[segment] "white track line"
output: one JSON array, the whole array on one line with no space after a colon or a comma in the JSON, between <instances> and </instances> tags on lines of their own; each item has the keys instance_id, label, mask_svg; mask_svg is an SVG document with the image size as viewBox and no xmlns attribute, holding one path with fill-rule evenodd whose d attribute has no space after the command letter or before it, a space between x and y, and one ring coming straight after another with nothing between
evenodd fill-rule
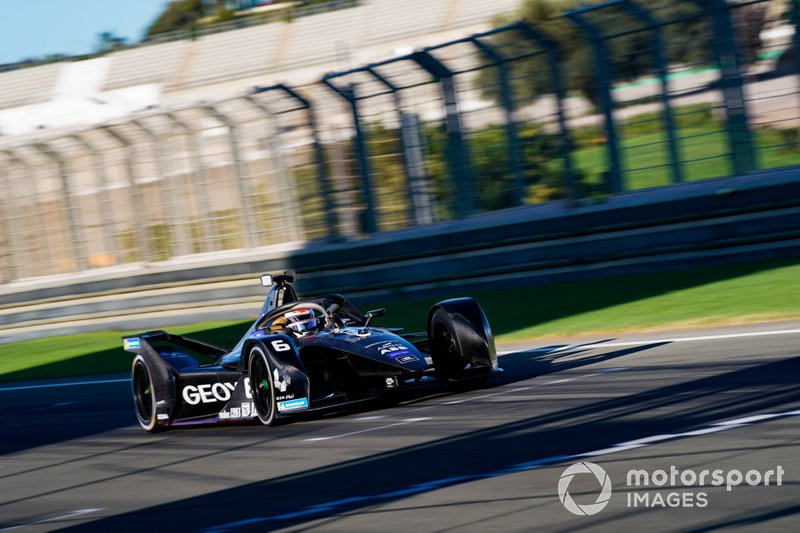
<instances>
[{"instance_id":1,"label":"white track line","mask_svg":"<svg viewBox=\"0 0 800 533\"><path fill-rule=\"evenodd\" d=\"M20 390L27 390L47 388L65 387L72 386L90 385L101 384L116 383L131 382L130 378L125 378L121 379L110 379L86 381L61 383L22 386L6 387L0 388L0 392Z\"/></svg>"},{"instance_id":2,"label":"white track line","mask_svg":"<svg viewBox=\"0 0 800 533\"><path fill-rule=\"evenodd\" d=\"M789 329L785 330L778 330L755 332L723 334L699 336L656 339L645 339L637 341L613 342L602 342L589 344L571 345L567 345L554 348L538 348L530 350L514 350L499 352L498 355L507 355L512 353L525 352L546 352L550 353L580 349L611 347L624 347L663 343L695 342L766 336L796 334L800 334L800 329Z\"/></svg>"},{"instance_id":3,"label":"white track line","mask_svg":"<svg viewBox=\"0 0 800 533\"><path fill-rule=\"evenodd\" d=\"M384 429L406 425L417 422L429 420L432 418L428 417L422 417L420 418L414 418L406 419L400 422L377 427L370 428L331 436L303 439L304 442L310 442L325 441L345 437L371 432Z\"/></svg>"},{"instance_id":4,"label":"white track line","mask_svg":"<svg viewBox=\"0 0 800 533\"><path fill-rule=\"evenodd\" d=\"M29 414L34 412L53 409L70 405L74 405L78 402L61 402L53 404L46 406L39 407L11 413L8 413L0 415L0 419L8 418L12 417L18 417Z\"/></svg>"},{"instance_id":5,"label":"white track line","mask_svg":"<svg viewBox=\"0 0 800 533\"><path fill-rule=\"evenodd\" d=\"M90 508L88 509L79 509L67 514L59 516L41 520L25 523L15 525L1 529L0 532L8 531L24 527L45 524L65 520L92 513L98 512L104 510L103 508Z\"/></svg>"}]
</instances>

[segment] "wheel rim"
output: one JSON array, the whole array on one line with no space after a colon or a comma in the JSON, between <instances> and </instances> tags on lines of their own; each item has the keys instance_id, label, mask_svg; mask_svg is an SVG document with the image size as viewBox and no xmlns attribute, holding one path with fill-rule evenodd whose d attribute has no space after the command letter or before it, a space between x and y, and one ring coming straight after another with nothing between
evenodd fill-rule
<instances>
[{"instance_id":1,"label":"wheel rim","mask_svg":"<svg viewBox=\"0 0 800 533\"><path fill-rule=\"evenodd\" d=\"M253 389L253 399L256 404L257 412L262 418L267 420L271 418L274 406L271 388L271 377L269 367L262 351L255 349L253 353L250 372L250 378Z\"/></svg>"},{"instance_id":2,"label":"wheel rim","mask_svg":"<svg viewBox=\"0 0 800 533\"><path fill-rule=\"evenodd\" d=\"M449 378L455 377L464 366L456 340L447 324L441 321L436 321L433 326L432 339L432 354L434 358L434 364L439 374Z\"/></svg>"},{"instance_id":3,"label":"wheel rim","mask_svg":"<svg viewBox=\"0 0 800 533\"><path fill-rule=\"evenodd\" d=\"M449 355L456 352L456 348L455 341L446 327L442 324L438 324L434 332L434 340L438 349Z\"/></svg>"},{"instance_id":4,"label":"wheel rim","mask_svg":"<svg viewBox=\"0 0 800 533\"><path fill-rule=\"evenodd\" d=\"M153 414L153 397L152 384L149 373L143 364L138 363L135 368L133 378L133 384L134 396L137 413L141 421L147 424L151 421Z\"/></svg>"}]
</instances>

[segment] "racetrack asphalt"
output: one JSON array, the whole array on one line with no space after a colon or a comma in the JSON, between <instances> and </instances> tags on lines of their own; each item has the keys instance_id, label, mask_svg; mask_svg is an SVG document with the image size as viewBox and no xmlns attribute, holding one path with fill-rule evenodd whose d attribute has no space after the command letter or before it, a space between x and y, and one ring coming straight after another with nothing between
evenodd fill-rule
<instances>
[{"instance_id":1,"label":"racetrack asphalt","mask_svg":"<svg viewBox=\"0 0 800 533\"><path fill-rule=\"evenodd\" d=\"M458 392L434 384L403 392L394 403L374 404L351 410L304 418L269 429L255 424L188 428L149 436L136 425L126 376L101 376L64 382L6 383L1 386L0 531L45 531L69 528L98 531L507 531L591 529L599 531L752 529L798 531L800 522L800 322L717 329L618 335L504 345L500 362L505 372L480 389ZM559 502L559 480L567 467L587 460L606 470L613 491L606 507L594 515L576 516ZM782 468L781 483L736 486L683 486L680 472L720 469L734 481L733 471L764 473ZM601 481L584 472L565 485L572 501L585 509L601 496ZM674 485L628 486L629 470L669 471L673 466L679 473Z\"/></svg>"}]
</instances>

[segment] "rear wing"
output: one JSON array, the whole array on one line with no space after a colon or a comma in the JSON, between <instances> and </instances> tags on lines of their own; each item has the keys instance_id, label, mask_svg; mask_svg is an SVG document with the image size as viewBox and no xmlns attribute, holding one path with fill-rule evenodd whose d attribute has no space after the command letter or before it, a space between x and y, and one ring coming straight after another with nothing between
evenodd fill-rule
<instances>
[{"instance_id":1,"label":"rear wing","mask_svg":"<svg viewBox=\"0 0 800 533\"><path fill-rule=\"evenodd\" d=\"M141 355L150 351L157 353L152 347L151 343L157 341L162 341L218 359L227 354L228 350L223 349L213 345L188 338L179 335L171 334L161 330L156 330L122 337L124 350L133 353Z\"/></svg>"}]
</instances>

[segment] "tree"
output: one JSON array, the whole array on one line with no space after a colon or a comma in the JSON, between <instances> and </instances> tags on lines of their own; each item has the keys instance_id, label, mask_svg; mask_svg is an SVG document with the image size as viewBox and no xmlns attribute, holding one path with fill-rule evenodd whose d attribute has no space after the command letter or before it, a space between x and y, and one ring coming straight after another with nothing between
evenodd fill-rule
<instances>
[{"instance_id":1,"label":"tree","mask_svg":"<svg viewBox=\"0 0 800 533\"><path fill-rule=\"evenodd\" d=\"M98 34L98 42L96 46L96 51L99 53L106 53L114 51L122 47L126 44L126 38L117 36L112 32L106 31Z\"/></svg>"},{"instance_id":2,"label":"tree","mask_svg":"<svg viewBox=\"0 0 800 533\"><path fill-rule=\"evenodd\" d=\"M146 34L149 37L159 34L193 27L204 16L202 0L174 0L168 5L166 9L148 28Z\"/></svg>"},{"instance_id":3,"label":"tree","mask_svg":"<svg viewBox=\"0 0 800 533\"><path fill-rule=\"evenodd\" d=\"M577 6L599 4L602 0L591 0L579 3L572 0L526 0L515 15L494 20L497 27L521 19L534 26L557 43L561 57L561 66L568 90L579 92L597 105L596 74L596 61L588 38L562 13ZM652 32L619 5L611 5L586 14L585 18L599 27L605 36L604 42L609 51L611 67L608 73L612 82L632 80L654 73L656 65L652 51ZM647 8L653 18L660 23L665 44L665 57L670 64L688 66L711 63L714 59L712 42L713 34L709 18L705 16L701 8L692 2L675 2L671 0L639 0L638 5ZM545 54L513 61L515 97L529 101L541 95L554 92ZM765 25L765 5L739 6L731 10L737 45L744 61L754 61L761 44L758 36ZM515 57L527 55L537 46L514 32L504 32L494 37L493 41L507 56ZM486 88L482 93L498 101L495 84L489 83L494 74L488 68L478 81Z\"/></svg>"}]
</instances>

